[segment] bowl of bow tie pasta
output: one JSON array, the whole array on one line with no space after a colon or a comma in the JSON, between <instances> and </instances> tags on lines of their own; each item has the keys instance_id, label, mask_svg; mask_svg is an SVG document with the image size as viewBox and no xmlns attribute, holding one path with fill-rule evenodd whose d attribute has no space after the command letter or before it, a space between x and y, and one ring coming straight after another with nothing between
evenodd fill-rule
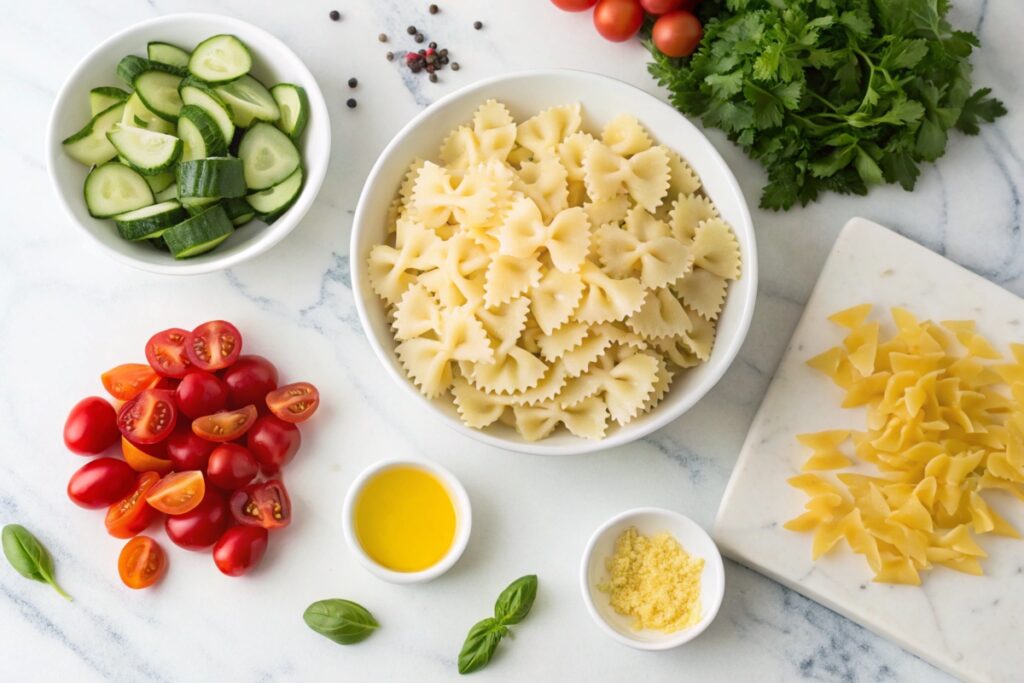
<instances>
[{"instance_id":1,"label":"bowl of bow tie pasta","mask_svg":"<svg viewBox=\"0 0 1024 683\"><path fill-rule=\"evenodd\" d=\"M541 454L581 453L617 446L642 437L684 414L717 383L739 351L752 317L758 280L755 241L749 212L738 184L720 155L698 129L661 100L618 80L582 72L552 70L516 73L481 81L439 100L407 124L384 150L368 177L355 213L351 245L354 296L364 330L387 373L445 424L480 441L506 449Z\"/></svg>"}]
</instances>

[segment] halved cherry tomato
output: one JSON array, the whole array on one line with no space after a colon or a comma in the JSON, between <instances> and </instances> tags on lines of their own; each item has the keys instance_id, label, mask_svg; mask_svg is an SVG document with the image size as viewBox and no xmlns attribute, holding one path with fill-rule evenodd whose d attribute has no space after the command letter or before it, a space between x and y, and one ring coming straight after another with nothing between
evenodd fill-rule
<instances>
[{"instance_id":1,"label":"halved cherry tomato","mask_svg":"<svg viewBox=\"0 0 1024 683\"><path fill-rule=\"evenodd\" d=\"M319 393L315 386L307 382L300 382L287 385L269 393L266 397L266 402L271 412L280 419L292 423L300 423L308 419L316 410L319 404Z\"/></svg>"},{"instance_id":2,"label":"halved cherry tomato","mask_svg":"<svg viewBox=\"0 0 1024 683\"><path fill-rule=\"evenodd\" d=\"M238 410L230 411L224 411L198 418L192 422L192 430L198 436L209 441L220 442L234 441L244 435L252 426L257 418L257 411L255 405L249 405Z\"/></svg>"},{"instance_id":3,"label":"halved cherry tomato","mask_svg":"<svg viewBox=\"0 0 1024 683\"><path fill-rule=\"evenodd\" d=\"M145 536L136 536L125 545L120 554L118 562L118 568L121 579L126 586L133 589L140 589L148 587L157 582L163 576L167 563L166 554L153 538Z\"/></svg>"},{"instance_id":4,"label":"halved cherry tomato","mask_svg":"<svg viewBox=\"0 0 1024 683\"><path fill-rule=\"evenodd\" d=\"M257 355L243 355L232 366L220 374L229 389L228 407L237 408L250 404L254 404L261 408L264 404L264 399L267 394L278 387L278 373L276 367L267 359Z\"/></svg>"},{"instance_id":5,"label":"halved cherry tomato","mask_svg":"<svg viewBox=\"0 0 1024 683\"><path fill-rule=\"evenodd\" d=\"M172 468L172 463L168 458L162 457L164 453L163 444L154 444L144 448L140 445L134 444L126 438L122 436L122 453L129 466L137 472L153 471L162 474L169 472Z\"/></svg>"},{"instance_id":6,"label":"halved cherry tomato","mask_svg":"<svg viewBox=\"0 0 1024 683\"><path fill-rule=\"evenodd\" d=\"M177 409L171 393L155 389L147 389L123 405L117 415L117 425L123 435L138 444L151 444L163 440L174 428L177 418Z\"/></svg>"},{"instance_id":7,"label":"halved cherry tomato","mask_svg":"<svg viewBox=\"0 0 1024 683\"><path fill-rule=\"evenodd\" d=\"M271 529L287 526L291 518L291 504L286 488L280 480L274 479L268 481L250 485L241 490L236 491L230 496L229 506L231 513L235 520L243 524Z\"/></svg>"},{"instance_id":8,"label":"halved cherry tomato","mask_svg":"<svg viewBox=\"0 0 1024 683\"><path fill-rule=\"evenodd\" d=\"M179 515L167 516L165 520L165 528L168 536L176 545L191 550L197 550L211 546L221 537L230 518L222 495L208 487L201 502L190 511Z\"/></svg>"},{"instance_id":9,"label":"halved cherry tomato","mask_svg":"<svg viewBox=\"0 0 1024 683\"><path fill-rule=\"evenodd\" d=\"M194 434L188 424L182 424L167 438L166 445L168 456L174 470L178 471L197 470L205 470L210 455L216 444Z\"/></svg>"},{"instance_id":10,"label":"halved cherry tomato","mask_svg":"<svg viewBox=\"0 0 1024 683\"><path fill-rule=\"evenodd\" d=\"M144 472L139 475L135 482L134 488L125 498L111 505L106 514L105 523L107 529L110 534L118 538L130 538L140 533L148 527L157 516L156 511L148 505L145 499L151 489L160 479L160 475L154 472Z\"/></svg>"},{"instance_id":11,"label":"halved cherry tomato","mask_svg":"<svg viewBox=\"0 0 1024 683\"><path fill-rule=\"evenodd\" d=\"M211 484L225 490L236 490L248 484L259 472L259 464L253 455L244 447L231 443L226 443L217 446L210 455L206 470L207 478Z\"/></svg>"},{"instance_id":12,"label":"halved cherry tomato","mask_svg":"<svg viewBox=\"0 0 1024 683\"><path fill-rule=\"evenodd\" d=\"M90 461L73 473L67 487L67 494L72 501L81 507L90 508L107 507L120 499L131 490L137 474L125 461L109 457L102 457Z\"/></svg>"},{"instance_id":13,"label":"halved cherry tomato","mask_svg":"<svg viewBox=\"0 0 1024 683\"><path fill-rule=\"evenodd\" d=\"M105 399L93 396L83 399L74 406L66 419L63 434L66 447L74 453L85 455L99 454L117 442L117 414L112 405Z\"/></svg>"},{"instance_id":14,"label":"halved cherry tomato","mask_svg":"<svg viewBox=\"0 0 1024 683\"><path fill-rule=\"evenodd\" d=\"M226 405L229 393L228 386L220 377L208 372L198 370L194 370L187 373L178 385L175 392L177 404L182 413L193 419L222 410Z\"/></svg>"},{"instance_id":15,"label":"halved cherry tomato","mask_svg":"<svg viewBox=\"0 0 1024 683\"><path fill-rule=\"evenodd\" d=\"M130 400L147 388L152 388L159 382L160 378L149 365L139 364L122 364L102 374L101 380L108 393L115 398L124 401Z\"/></svg>"},{"instance_id":16,"label":"halved cherry tomato","mask_svg":"<svg viewBox=\"0 0 1024 683\"><path fill-rule=\"evenodd\" d=\"M154 334L146 343L145 352L148 363L158 374L169 377L182 378L189 369L190 361L186 350L186 346L191 332L180 328L171 328Z\"/></svg>"},{"instance_id":17,"label":"halved cherry tomato","mask_svg":"<svg viewBox=\"0 0 1024 683\"><path fill-rule=\"evenodd\" d=\"M149 492L146 497L146 502L155 509L169 515L177 515L185 513L193 509L200 504L205 494L205 482L202 472L198 471L171 472L163 477Z\"/></svg>"},{"instance_id":18,"label":"halved cherry tomato","mask_svg":"<svg viewBox=\"0 0 1024 683\"><path fill-rule=\"evenodd\" d=\"M620 42L630 39L638 32L643 22L644 12L638 0L599 0L594 12L593 19L596 28L599 34L609 41Z\"/></svg>"},{"instance_id":19,"label":"halved cherry tomato","mask_svg":"<svg viewBox=\"0 0 1024 683\"><path fill-rule=\"evenodd\" d=\"M259 462L262 470L268 474L276 472L293 458L301 443L301 438L299 430L294 424L284 421L272 415L262 415L248 432L246 445Z\"/></svg>"},{"instance_id":20,"label":"halved cherry tomato","mask_svg":"<svg viewBox=\"0 0 1024 683\"><path fill-rule=\"evenodd\" d=\"M229 576L240 576L248 572L260 562L266 550L268 539L268 531L261 527L239 525L228 529L217 542L213 550L213 555L216 565L221 572Z\"/></svg>"},{"instance_id":21,"label":"halved cherry tomato","mask_svg":"<svg viewBox=\"0 0 1024 683\"><path fill-rule=\"evenodd\" d=\"M241 352L242 346L242 336L235 326L228 322L220 320L205 322L190 333L187 343L186 349L189 361L198 369L211 371L225 368L233 364Z\"/></svg>"}]
</instances>

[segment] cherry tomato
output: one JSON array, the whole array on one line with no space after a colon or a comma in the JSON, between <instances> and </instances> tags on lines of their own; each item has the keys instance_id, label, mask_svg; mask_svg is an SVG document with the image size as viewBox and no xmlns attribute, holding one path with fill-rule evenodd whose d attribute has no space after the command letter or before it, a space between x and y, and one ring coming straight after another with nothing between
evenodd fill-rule
<instances>
[{"instance_id":1,"label":"cherry tomato","mask_svg":"<svg viewBox=\"0 0 1024 683\"><path fill-rule=\"evenodd\" d=\"M71 477L67 487L67 492L70 499L81 507L90 508L107 507L122 498L131 490L136 479L136 472L124 461L109 457L103 457L88 462L76 471Z\"/></svg>"},{"instance_id":2,"label":"cherry tomato","mask_svg":"<svg viewBox=\"0 0 1024 683\"><path fill-rule=\"evenodd\" d=\"M124 401L132 399L145 389L154 387L160 378L149 365L139 364L123 364L109 370L101 375L103 385L110 395L117 399Z\"/></svg>"},{"instance_id":3,"label":"cherry tomato","mask_svg":"<svg viewBox=\"0 0 1024 683\"><path fill-rule=\"evenodd\" d=\"M588 10L596 4L597 0L552 0L553 4L564 11L577 12Z\"/></svg>"},{"instance_id":4,"label":"cherry tomato","mask_svg":"<svg viewBox=\"0 0 1024 683\"><path fill-rule=\"evenodd\" d=\"M670 57L683 57L691 55L696 49L700 42L703 32L700 22L694 14L685 10L678 10L663 15L656 20L652 30L652 40L659 51Z\"/></svg>"},{"instance_id":5,"label":"cherry tomato","mask_svg":"<svg viewBox=\"0 0 1024 683\"><path fill-rule=\"evenodd\" d=\"M130 538L140 533L148 527L157 516L157 512L149 506L145 499L152 487L160 481L160 475L154 472L145 472L138 475L134 487L128 495L111 506L106 513L105 524L109 533L118 538Z\"/></svg>"},{"instance_id":6,"label":"cherry tomato","mask_svg":"<svg viewBox=\"0 0 1024 683\"><path fill-rule=\"evenodd\" d=\"M237 328L229 322L218 320L204 323L193 330L189 335L186 348L189 361L197 368L210 371L226 368L234 363L240 354L242 346L242 338Z\"/></svg>"},{"instance_id":7,"label":"cherry tomato","mask_svg":"<svg viewBox=\"0 0 1024 683\"><path fill-rule=\"evenodd\" d=\"M256 526L239 525L228 529L217 542L213 550L214 561L221 572L229 576L241 576L249 571L260 562L266 550L268 539L268 531L262 527Z\"/></svg>"},{"instance_id":8,"label":"cherry tomato","mask_svg":"<svg viewBox=\"0 0 1024 683\"><path fill-rule=\"evenodd\" d=\"M201 502L193 509L180 515L168 516L165 520L165 527L168 537L178 546L191 550L197 550L211 546L218 540L225 530L229 517L225 503L221 494L211 489L207 489Z\"/></svg>"},{"instance_id":9,"label":"cherry tomato","mask_svg":"<svg viewBox=\"0 0 1024 683\"><path fill-rule=\"evenodd\" d=\"M679 9L691 10L699 4L699 0L640 0L641 7L648 13L654 15L661 15Z\"/></svg>"},{"instance_id":10,"label":"cherry tomato","mask_svg":"<svg viewBox=\"0 0 1024 683\"><path fill-rule=\"evenodd\" d=\"M272 414L286 422L295 423L305 422L315 412L319 404L319 393L315 386L307 382L297 382L277 389L266 396L266 402Z\"/></svg>"},{"instance_id":11,"label":"cherry tomato","mask_svg":"<svg viewBox=\"0 0 1024 683\"><path fill-rule=\"evenodd\" d=\"M134 444L122 436L122 453L129 466L137 472L153 471L162 474L169 472L172 468L172 463L166 456L165 444L161 443L145 446Z\"/></svg>"},{"instance_id":12,"label":"cherry tomato","mask_svg":"<svg viewBox=\"0 0 1024 683\"><path fill-rule=\"evenodd\" d=\"M220 442L234 441L244 435L254 424L257 418L257 410L253 404L240 409L231 411L224 411L198 418L192 422L192 431L198 436L209 441Z\"/></svg>"},{"instance_id":13,"label":"cherry tomato","mask_svg":"<svg viewBox=\"0 0 1024 683\"><path fill-rule=\"evenodd\" d=\"M267 473L274 473L289 462L293 458L301 443L301 438L299 430L295 425L284 421L272 415L265 415L258 418L250 430L247 437L247 445L249 449L259 462L262 470Z\"/></svg>"},{"instance_id":14,"label":"cherry tomato","mask_svg":"<svg viewBox=\"0 0 1024 683\"><path fill-rule=\"evenodd\" d=\"M274 479L268 481L249 485L243 489L234 492L229 499L229 508L234 519L239 523L271 529L287 526L291 518L291 504L286 488L280 480Z\"/></svg>"},{"instance_id":15,"label":"cherry tomato","mask_svg":"<svg viewBox=\"0 0 1024 683\"><path fill-rule=\"evenodd\" d=\"M193 509L200 504L204 496L206 488L203 472L194 470L193 471L173 472L164 476L149 492L146 497L146 502L155 509L169 515L177 515L185 513Z\"/></svg>"},{"instance_id":16,"label":"cherry tomato","mask_svg":"<svg viewBox=\"0 0 1024 683\"><path fill-rule=\"evenodd\" d=\"M71 410L65 423L63 435L66 447L74 453L88 455L101 453L116 443L118 434L117 415L112 405L101 397L87 397L76 404Z\"/></svg>"},{"instance_id":17,"label":"cherry tomato","mask_svg":"<svg viewBox=\"0 0 1024 683\"><path fill-rule=\"evenodd\" d=\"M227 384L222 379L211 373L195 370L186 374L176 388L176 401L181 412L190 418L195 418L214 413L223 409L227 402L229 393Z\"/></svg>"},{"instance_id":18,"label":"cherry tomato","mask_svg":"<svg viewBox=\"0 0 1024 683\"><path fill-rule=\"evenodd\" d=\"M205 470L210 455L216 444L196 435L186 423L176 429L168 438L166 444L168 457L174 470L178 471L199 470Z\"/></svg>"},{"instance_id":19,"label":"cherry tomato","mask_svg":"<svg viewBox=\"0 0 1024 683\"><path fill-rule=\"evenodd\" d=\"M153 538L145 536L136 536L129 541L121 551L118 561L118 568L121 579L126 586L133 589L141 589L149 587L155 583L163 576L167 563L166 554Z\"/></svg>"},{"instance_id":20,"label":"cherry tomato","mask_svg":"<svg viewBox=\"0 0 1024 683\"><path fill-rule=\"evenodd\" d=\"M229 388L228 406L232 408L237 408L250 404L263 407L265 396L278 387L278 373L276 368L269 360L257 355L246 355L238 358L235 364L222 373L223 380Z\"/></svg>"},{"instance_id":21,"label":"cherry tomato","mask_svg":"<svg viewBox=\"0 0 1024 683\"><path fill-rule=\"evenodd\" d=\"M608 40L614 42L622 42L631 38L637 34L643 21L644 11L637 0L599 0L594 12L593 20L598 33Z\"/></svg>"},{"instance_id":22,"label":"cherry tomato","mask_svg":"<svg viewBox=\"0 0 1024 683\"><path fill-rule=\"evenodd\" d=\"M259 470L259 463L251 453L245 448L236 444L226 443L216 447L210 455L206 471L209 482L218 487L225 490L235 490L241 488L247 484L255 477Z\"/></svg>"},{"instance_id":23,"label":"cherry tomato","mask_svg":"<svg viewBox=\"0 0 1024 683\"><path fill-rule=\"evenodd\" d=\"M162 440L173 431L177 418L177 409L171 392L154 389L146 389L136 397L122 405L117 416L117 425L123 435L138 444L151 444Z\"/></svg>"},{"instance_id":24,"label":"cherry tomato","mask_svg":"<svg viewBox=\"0 0 1024 683\"><path fill-rule=\"evenodd\" d=\"M175 378L182 378L190 368L190 361L185 348L191 334L186 330L179 328L171 328L153 335L146 344L145 353L148 363L160 375Z\"/></svg>"}]
</instances>

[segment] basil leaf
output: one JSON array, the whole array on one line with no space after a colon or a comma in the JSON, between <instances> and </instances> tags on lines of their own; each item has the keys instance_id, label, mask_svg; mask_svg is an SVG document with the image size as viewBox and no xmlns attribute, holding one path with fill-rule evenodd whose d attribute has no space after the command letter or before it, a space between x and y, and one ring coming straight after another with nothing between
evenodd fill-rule
<instances>
[{"instance_id":1,"label":"basil leaf","mask_svg":"<svg viewBox=\"0 0 1024 683\"><path fill-rule=\"evenodd\" d=\"M512 625L520 623L528 614L535 600L538 586L538 581L536 575L526 575L512 582L499 596L495 604L494 613L495 618L501 625Z\"/></svg>"},{"instance_id":2,"label":"basil leaf","mask_svg":"<svg viewBox=\"0 0 1024 683\"><path fill-rule=\"evenodd\" d=\"M310 628L337 643L346 645L357 643L369 637L380 625L368 610L354 602L342 599L327 599L312 603L303 614L303 619Z\"/></svg>"},{"instance_id":3,"label":"basil leaf","mask_svg":"<svg viewBox=\"0 0 1024 683\"><path fill-rule=\"evenodd\" d=\"M62 597L71 600L70 596L57 584L53 577L53 565L50 555L40 542L23 526L16 524L5 525L2 531L2 543L4 554L13 568L26 578L51 585Z\"/></svg>"},{"instance_id":4,"label":"basil leaf","mask_svg":"<svg viewBox=\"0 0 1024 683\"><path fill-rule=\"evenodd\" d=\"M491 659L499 643L508 630L495 619L489 617L475 624L469 631L458 657L458 669L460 674L469 674L485 667Z\"/></svg>"}]
</instances>

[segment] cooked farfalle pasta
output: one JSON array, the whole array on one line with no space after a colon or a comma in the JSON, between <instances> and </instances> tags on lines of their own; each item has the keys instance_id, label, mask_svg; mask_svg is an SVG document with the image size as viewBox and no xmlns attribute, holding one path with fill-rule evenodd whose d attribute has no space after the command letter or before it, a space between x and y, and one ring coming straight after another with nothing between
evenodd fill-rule
<instances>
[{"instance_id":1,"label":"cooked farfalle pasta","mask_svg":"<svg viewBox=\"0 0 1024 683\"><path fill-rule=\"evenodd\" d=\"M969 321L921 322L905 309L892 309L896 333L885 337L879 323L870 321L870 303L835 313L830 320L847 331L842 343L807 361L809 366L829 376L845 393L844 407L866 406L865 431L829 430L796 437L812 453L788 483L808 495L804 513L784 524L787 530L813 532L812 556L815 560L844 540L853 552L863 555L877 582L920 585L922 573L938 565L969 574L983 574L981 560L988 555L974 537L990 533L1019 539L1019 533L991 507L983 494L1000 489L1024 500L1024 346L1012 344L1013 362L1002 362L1000 355Z\"/></svg>"},{"instance_id":2,"label":"cooked farfalle pasta","mask_svg":"<svg viewBox=\"0 0 1024 683\"><path fill-rule=\"evenodd\" d=\"M583 130L579 104L552 107L517 125L506 106L492 99L481 106L470 121L444 138L437 160L414 160L403 179L388 213L388 240L369 252L369 282L386 305L399 361L416 387L431 400L449 395L465 425L479 429L513 427L527 440L542 439L561 428L580 438L598 439L659 405L681 372L709 359L729 282L740 276L739 244L687 163L676 153L656 143L635 117L623 114L607 122L599 134ZM837 448L816 449L815 467L841 466ZM867 334L849 354L858 364L867 357L872 339ZM973 330L963 327L954 338L972 339Z\"/></svg>"}]
</instances>

